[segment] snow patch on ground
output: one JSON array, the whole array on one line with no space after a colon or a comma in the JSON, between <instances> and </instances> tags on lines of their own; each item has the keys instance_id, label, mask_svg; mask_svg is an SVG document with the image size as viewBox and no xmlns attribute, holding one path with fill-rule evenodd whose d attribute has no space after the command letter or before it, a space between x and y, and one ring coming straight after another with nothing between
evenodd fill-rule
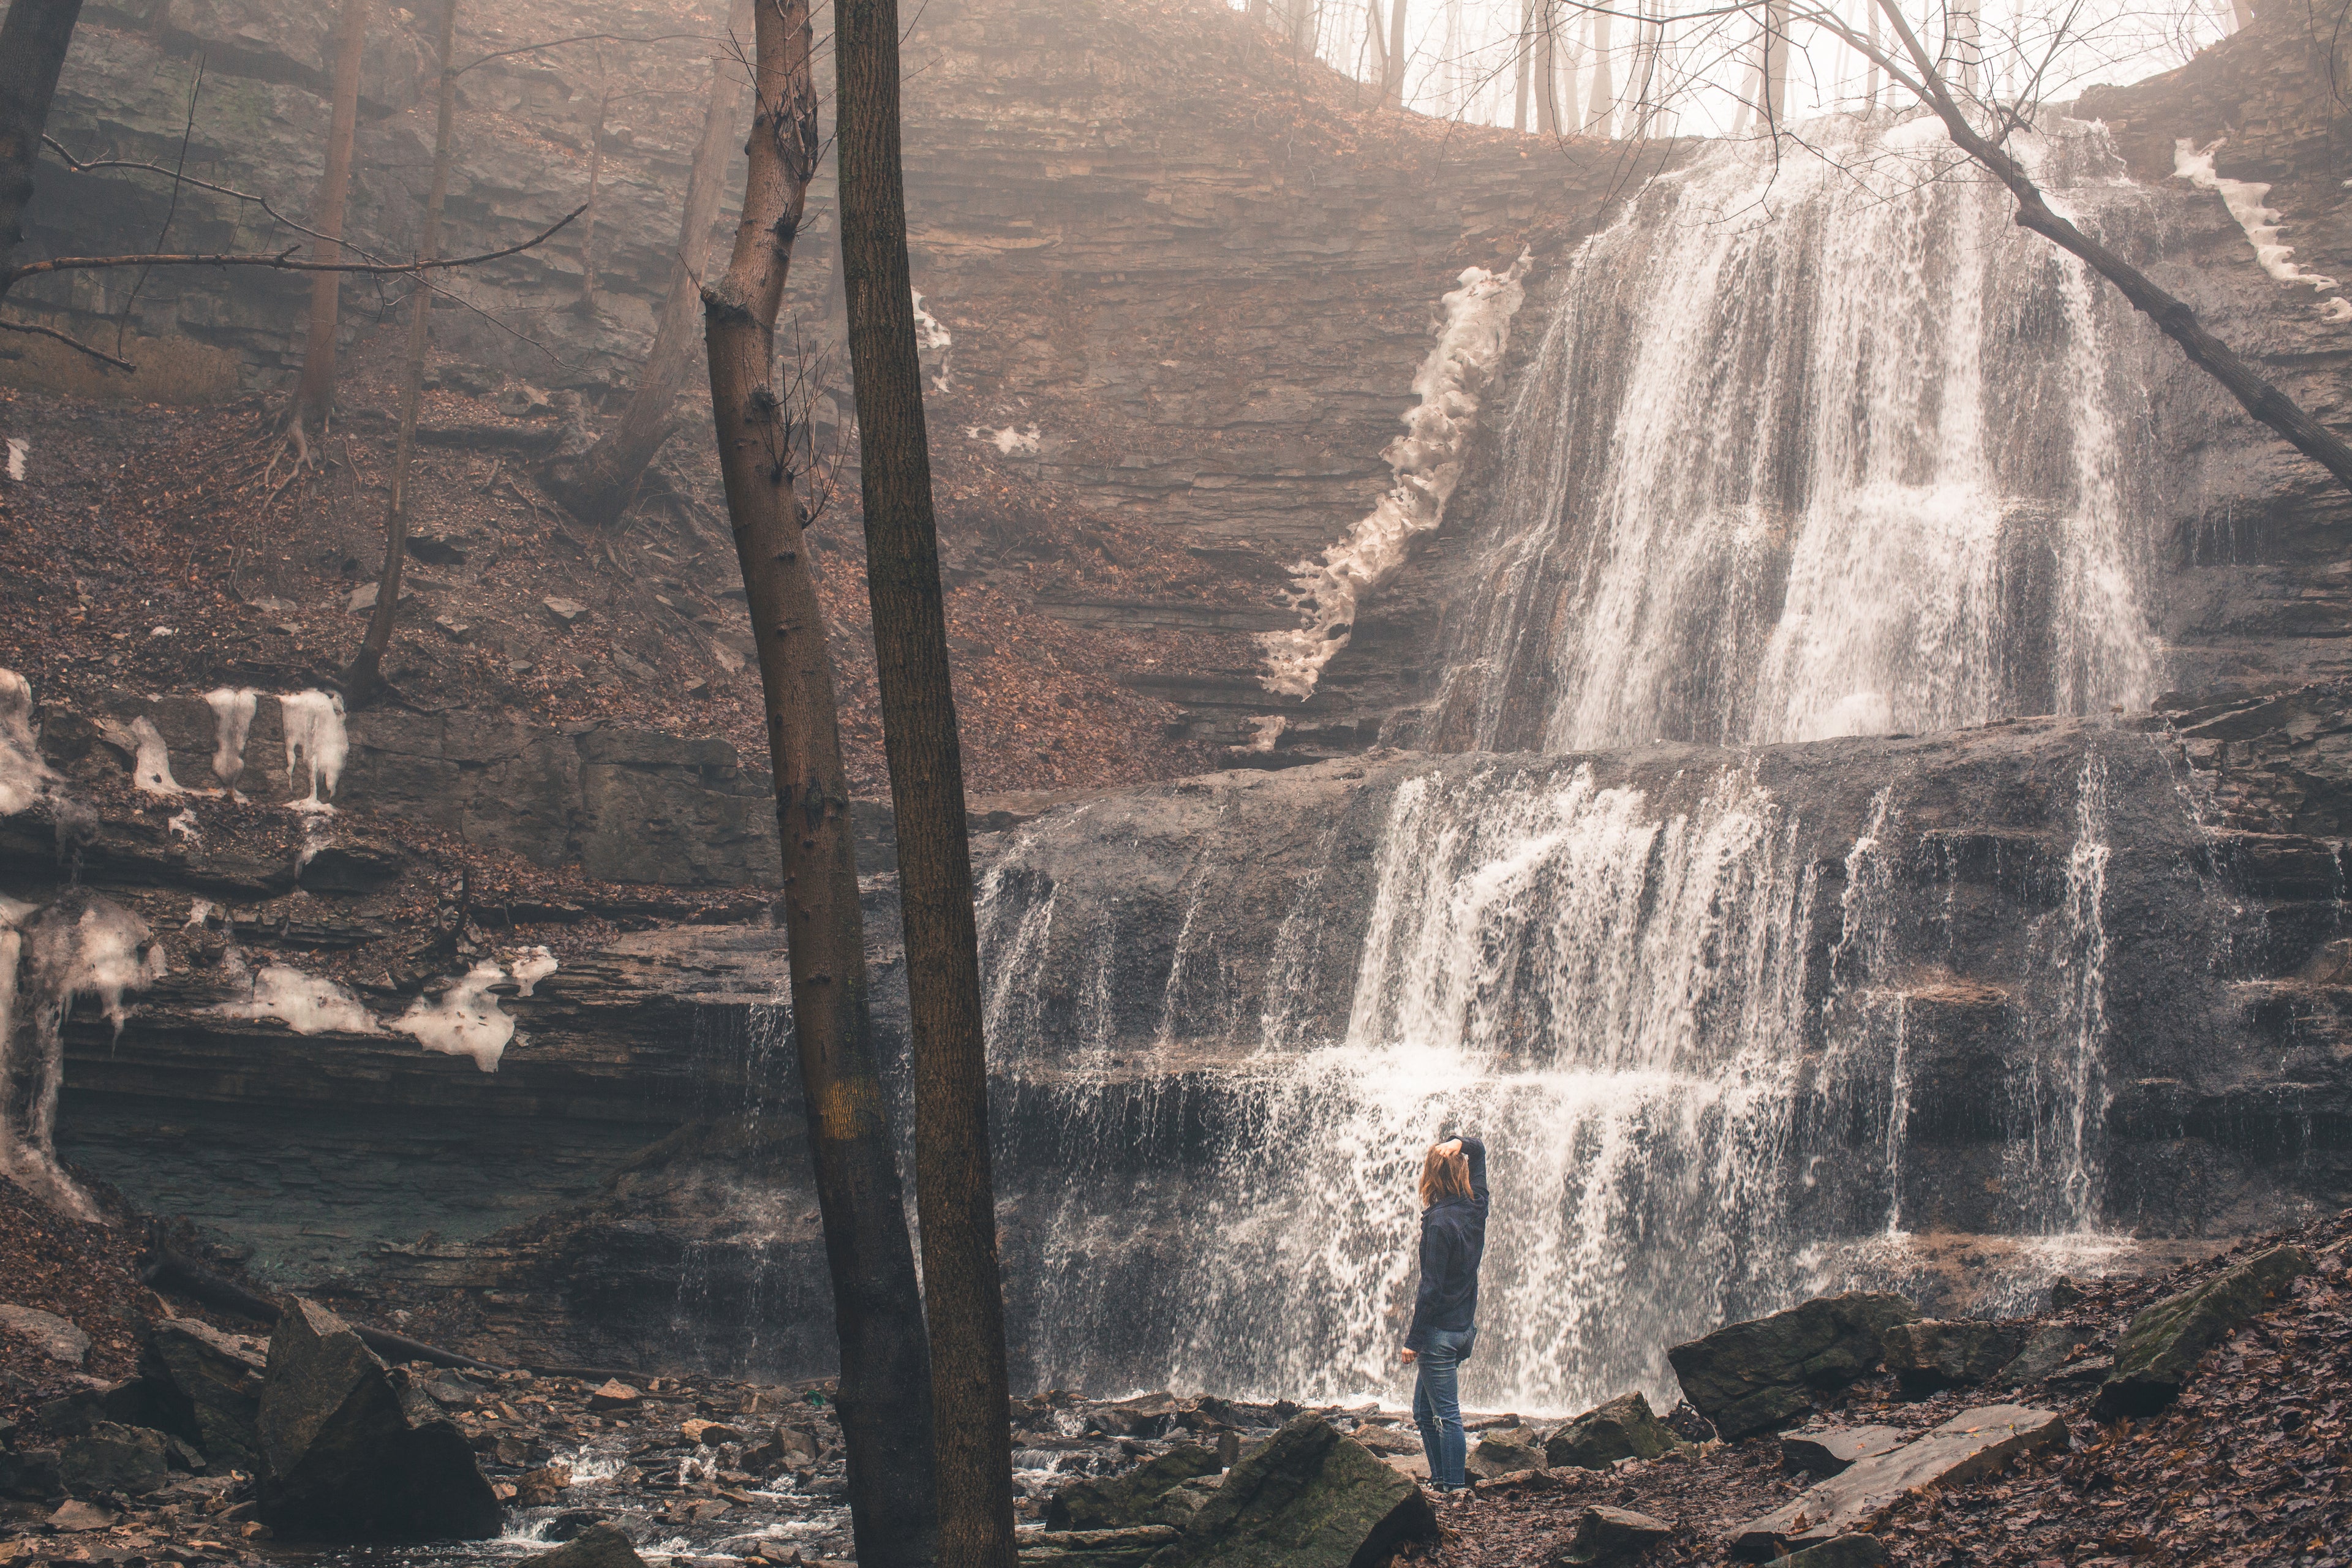
<instances>
[{"instance_id":1,"label":"snow patch on ground","mask_svg":"<svg viewBox=\"0 0 2352 1568\"><path fill-rule=\"evenodd\" d=\"M968 438L993 444L1000 453L1006 456L1036 456L1041 448L1042 433L1038 426L1031 424L1025 432L1011 425L992 431L978 426L967 426L964 432Z\"/></svg>"},{"instance_id":2,"label":"snow patch on ground","mask_svg":"<svg viewBox=\"0 0 2352 1568\"><path fill-rule=\"evenodd\" d=\"M2282 214L2264 204L2271 184L2241 181L2219 175L2215 168L2215 155L2225 143L2225 138L2199 150L2189 138L2176 139L2175 177L2188 178L2196 187L2217 192L2253 247L2258 262L2272 277L2283 282L2304 283L2322 290L2338 286L2333 278L2305 272L2289 259L2295 247L2278 243Z\"/></svg>"},{"instance_id":3,"label":"snow patch on ground","mask_svg":"<svg viewBox=\"0 0 2352 1568\"><path fill-rule=\"evenodd\" d=\"M1525 300L1523 280L1533 260L1525 251L1512 267L1500 274L1472 267L1459 274L1459 288L1443 297L1444 315L1436 341L1412 382L1420 404L1403 416L1408 430L1384 451L1395 481L1345 540L1325 550L1321 563L1303 561L1295 564L1290 603L1308 617L1302 626L1260 636L1266 668L1259 679L1267 691L1304 699L1311 694L1323 669L1349 640L1360 605L1391 578L1407 560L1412 540L1439 527L1477 420L1482 393L1507 349L1510 321Z\"/></svg>"},{"instance_id":4,"label":"snow patch on ground","mask_svg":"<svg viewBox=\"0 0 2352 1568\"><path fill-rule=\"evenodd\" d=\"M132 774L134 784L142 793L163 796L177 796L185 793L172 776L167 745L151 719L142 715L130 725L130 732L137 748Z\"/></svg>"},{"instance_id":5,"label":"snow patch on ground","mask_svg":"<svg viewBox=\"0 0 2352 1568\"><path fill-rule=\"evenodd\" d=\"M416 1037L426 1049L440 1053L470 1057L482 1072L494 1073L515 1032L515 1021L501 1011L491 988L506 978L505 971L493 961L477 964L436 1003L420 995L391 1027Z\"/></svg>"},{"instance_id":6,"label":"snow patch on ground","mask_svg":"<svg viewBox=\"0 0 2352 1568\"><path fill-rule=\"evenodd\" d=\"M339 696L315 689L279 696L290 788L302 783L308 768L308 789L305 796L289 802L289 810L316 812L332 811L325 797L334 794L349 751L342 700Z\"/></svg>"},{"instance_id":7,"label":"snow patch on ground","mask_svg":"<svg viewBox=\"0 0 2352 1568\"><path fill-rule=\"evenodd\" d=\"M215 714L215 749L212 762L213 772L225 788L233 789L245 766L245 752L250 728L257 708L258 693L253 690L223 688L205 693L204 700Z\"/></svg>"},{"instance_id":8,"label":"snow patch on ground","mask_svg":"<svg viewBox=\"0 0 2352 1568\"><path fill-rule=\"evenodd\" d=\"M331 981L284 965L266 965L252 977L248 1001L220 1004L205 1011L219 1016L245 1019L278 1018L296 1033L307 1036L328 1032L375 1035L384 1032L374 1017L352 992Z\"/></svg>"},{"instance_id":9,"label":"snow patch on ground","mask_svg":"<svg viewBox=\"0 0 2352 1568\"><path fill-rule=\"evenodd\" d=\"M22 482L26 477L27 458L29 451L29 442L22 438L8 438L6 442L6 473L10 480Z\"/></svg>"},{"instance_id":10,"label":"snow patch on ground","mask_svg":"<svg viewBox=\"0 0 2352 1568\"><path fill-rule=\"evenodd\" d=\"M519 996L527 997L533 995L536 984L558 972L561 965L547 946L537 945L521 951L512 963L510 973L518 986Z\"/></svg>"}]
</instances>

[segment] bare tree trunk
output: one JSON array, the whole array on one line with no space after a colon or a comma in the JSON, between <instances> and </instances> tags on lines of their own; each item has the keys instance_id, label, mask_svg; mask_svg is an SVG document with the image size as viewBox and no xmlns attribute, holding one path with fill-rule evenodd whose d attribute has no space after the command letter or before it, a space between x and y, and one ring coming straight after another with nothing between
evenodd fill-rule
<instances>
[{"instance_id":1,"label":"bare tree trunk","mask_svg":"<svg viewBox=\"0 0 2352 1568\"><path fill-rule=\"evenodd\" d=\"M313 242L313 259L327 266L340 262L348 201L360 80L365 40L368 0L345 0L338 31L330 135L313 226L324 237ZM335 387L341 274L322 271L313 275L303 366L295 398L291 427L307 453L308 434L323 429L331 412Z\"/></svg>"},{"instance_id":2,"label":"bare tree trunk","mask_svg":"<svg viewBox=\"0 0 2352 1568\"><path fill-rule=\"evenodd\" d=\"M1790 0L1769 0L1766 11L1760 113L1767 132L1778 132L1786 122L1790 48L1789 37Z\"/></svg>"},{"instance_id":3,"label":"bare tree trunk","mask_svg":"<svg viewBox=\"0 0 2352 1568\"><path fill-rule=\"evenodd\" d=\"M1404 108L1404 0L1390 0L1388 6L1388 75L1381 79L1381 98L1391 108Z\"/></svg>"},{"instance_id":4,"label":"bare tree trunk","mask_svg":"<svg viewBox=\"0 0 2352 1568\"><path fill-rule=\"evenodd\" d=\"M34 191L34 170L55 90L81 8L81 0L11 0L4 20L0 18L0 263L5 263L22 238L22 219ZM0 274L0 292L6 290L7 279Z\"/></svg>"},{"instance_id":5,"label":"bare tree trunk","mask_svg":"<svg viewBox=\"0 0 2352 1568\"><path fill-rule=\"evenodd\" d=\"M887 1105L874 1048L850 813L824 619L803 533L807 518L795 489L793 388L775 386L775 325L820 144L809 0L763 0L756 8L754 100L744 202L727 273L701 293L719 455L761 668L782 852L783 898L795 1039L842 1353L837 1403L848 1452L849 1497L857 1562L871 1568L917 1568L933 1562L937 1544L929 1374L923 1317Z\"/></svg>"},{"instance_id":6,"label":"bare tree trunk","mask_svg":"<svg viewBox=\"0 0 2352 1568\"><path fill-rule=\"evenodd\" d=\"M1874 111L1878 105L1881 69L1879 62L1880 39L1878 13L1874 5L1866 10L1867 37L1869 45L1867 55L1869 63L1866 77L1865 109Z\"/></svg>"},{"instance_id":7,"label":"bare tree trunk","mask_svg":"<svg viewBox=\"0 0 2352 1568\"><path fill-rule=\"evenodd\" d=\"M699 288L711 229L724 190L744 95L733 59L717 59L704 123L689 174L667 289L646 363L617 423L582 454L553 458L539 475L548 491L583 521L600 528L614 525L633 498L638 481L675 427L676 405L695 362L701 311ZM736 0L729 24L735 37L747 38L755 31L751 0Z\"/></svg>"},{"instance_id":8,"label":"bare tree trunk","mask_svg":"<svg viewBox=\"0 0 2352 1568\"><path fill-rule=\"evenodd\" d=\"M1523 133L1528 128L1531 51L1534 46L1533 32L1534 0L1523 0L1520 21L1514 58L1515 84L1513 130Z\"/></svg>"},{"instance_id":9,"label":"bare tree trunk","mask_svg":"<svg viewBox=\"0 0 2352 1568\"><path fill-rule=\"evenodd\" d=\"M1885 60L1891 80L1901 80L1939 116L1955 145L2002 182L2018 204L2014 222L2052 240L2116 286L2133 305L2179 344L2189 359L2217 380L2253 418L2275 431L2352 490L2352 447L2261 376L2225 344L2206 331L2191 309L2052 209L2021 163L1975 130L1895 0L1874 0L1887 20L1895 47L1911 64L1916 79L1901 77L1892 58Z\"/></svg>"},{"instance_id":10,"label":"bare tree trunk","mask_svg":"<svg viewBox=\"0 0 2352 1568\"><path fill-rule=\"evenodd\" d=\"M1559 115L1558 45L1557 31L1560 24L1554 0L1541 0L1541 14L1534 69L1537 131L1544 136L1558 136L1563 122Z\"/></svg>"},{"instance_id":11,"label":"bare tree trunk","mask_svg":"<svg viewBox=\"0 0 2352 1568\"><path fill-rule=\"evenodd\" d=\"M581 253L582 279L577 308L584 314L593 314L595 309L595 273L594 239L601 185L601 155L609 109L610 91L601 87L590 135L589 181L587 208L583 215Z\"/></svg>"},{"instance_id":12,"label":"bare tree trunk","mask_svg":"<svg viewBox=\"0 0 2352 1568\"><path fill-rule=\"evenodd\" d=\"M418 275L412 298L398 434L385 525L385 552L377 581L377 597L365 635L344 679L344 698L354 708L373 702L385 689L380 668L393 631L403 574L408 520L408 482L414 450L433 292L428 277ZM457 0L446 0L439 35L440 68L435 164L417 252L420 262L436 259L450 170L456 78L454 39Z\"/></svg>"},{"instance_id":13,"label":"bare tree trunk","mask_svg":"<svg viewBox=\"0 0 2352 1568\"><path fill-rule=\"evenodd\" d=\"M1610 47L1611 17L1606 11L1596 11L1591 14L1591 43L1594 53L1594 75L1591 91L1591 117L1586 127L1587 132L1606 140L1613 137L1614 101L1609 54Z\"/></svg>"},{"instance_id":14,"label":"bare tree trunk","mask_svg":"<svg viewBox=\"0 0 2352 1568\"><path fill-rule=\"evenodd\" d=\"M950 668L908 258L900 150L899 25L896 0L836 0L838 181L852 370L859 430L867 572L886 744L896 816L915 1056L917 1178L926 1303L931 1338L941 1562L956 1568L1016 1568L1011 1471L1008 1377L988 1125L987 1078L962 769Z\"/></svg>"}]
</instances>

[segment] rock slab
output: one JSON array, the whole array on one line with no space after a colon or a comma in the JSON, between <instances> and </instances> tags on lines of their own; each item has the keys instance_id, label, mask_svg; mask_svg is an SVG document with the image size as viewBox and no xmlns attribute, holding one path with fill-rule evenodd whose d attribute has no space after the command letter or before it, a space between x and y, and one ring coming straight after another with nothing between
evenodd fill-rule
<instances>
[{"instance_id":1,"label":"rock slab","mask_svg":"<svg viewBox=\"0 0 2352 1568\"><path fill-rule=\"evenodd\" d=\"M1155 1553L1177 1541L1181 1533L1175 1526L1146 1525L1126 1529L1041 1533L1023 1538L1019 1551L1021 1563L1036 1568L1144 1568Z\"/></svg>"},{"instance_id":2,"label":"rock slab","mask_svg":"<svg viewBox=\"0 0 2352 1568\"><path fill-rule=\"evenodd\" d=\"M1780 1441L1784 1469L1806 1472L1825 1478L1840 1474L1862 1460L1887 1453L1900 1446L1906 1435L1900 1429L1880 1426L1810 1429L1782 1434Z\"/></svg>"},{"instance_id":3,"label":"rock slab","mask_svg":"<svg viewBox=\"0 0 2352 1568\"><path fill-rule=\"evenodd\" d=\"M2020 1323L1969 1320L1953 1321L1924 1320L1893 1325L1882 1340L1882 1360L1906 1394L1916 1397L1947 1388L1985 1384L2019 1354L2027 1340L2028 1329Z\"/></svg>"},{"instance_id":4,"label":"rock slab","mask_svg":"<svg viewBox=\"0 0 2352 1568\"><path fill-rule=\"evenodd\" d=\"M1580 1568L1630 1563L1673 1536L1673 1528L1652 1517L1632 1510L1611 1507L1589 1507L1580 1518L1577 1530L1561 1562Z\"/></svg>"},{"instance_id":5,"label":"rock slab","mask_svg":"<svg viewBox=\"0 0 2352 1568\"><path fill-rule=\"evenodd\" d=\"M1841 1536L1801 1550L1777 1560L1773 1568L1878 1568L1890 1561L1885 1545L1874 1536L1864 1532Z\"/></svg>"},{"instance_id":6,"label":"rock slab","mask_svg":"<svg viewBox=\"0 0 2352 1568\"><path fill-rule=\"evenodd\" d=\"M1545 1468L1547 1461L1543 1442L1534 1430L1523 1426L1493 1429L1481 1434L1465 1458L1465 1471L1471 1478L1484 1480Z\"/></svg>"},{"instance_id":7,"label":"rock slab","mask_svg":"<svg viewBox=\"0 0 2352 1568\"><path fill-rule=\"evenodd\" d=\"M1735 1556L1755 1561L1771 1560L1783 1550L1827 1542L1852 1531L1905 1492L1969 1480L1996 1471L2019 1456L2066 1439L2063 1418L2051 1411L2005 1405L1969 1409L1898 1448L1858 1461L1843 1472L1812 1487L1791 1502L1735 1530L1730 1545Z\"/></svg>"},{"instance_id":8,"label":"rock slab","mask_svg":"<svg viewBox=\"0 0 2352 1568\"><path fill-rule=\"evenodd\" d=\"M2095 1403L2094 1415L2102 1421L2153 1413L2177 1400L2204 1353L2237 1326L2256 1315L2311 1267L2310 1256L2298 1247L2284 1246L2269 1249L2189 1289L2154 1303L2136 1315L2117 1345L2114 1365Z\"/></svg>"},{"instance_id":9,"label":"rock slab","mask_svg":"<svg viewBox=\"0 0 2352 1568\"><path fill-rule=\"evenodd\" d=\"M215 1470L239 1469L257 1474L260 1464L257 1430L266 1365L266 1344L261 1340L227 1333L192 1319L173 1319L154 1327L142 1349L139 1369L169 1427L196 1446Z\"/></svg>"},{"instance_id":10,"label":"rock slab","mask_svg":"<svg viewBox=\"0 0 2352 1568\"><path fill-rule=\"evenodd\" d=\"M1687 1399L1729 1441L1792 1424L1815 1407L1816 1396L1845 1387L1880 1365L1885 1331L1918 1318L1916 1308L1898 1295L1858 1292L1813 1300L1759 1320L1733 1324L1667 1352Z\"/></svg>"},{"instance_id":11,"label":"rock slab","mask_svg":"<svg viewBox=\"0 0 2352 1568\"><path fill-rule=\"evenodd\" d=\"M1193 1478L1215 1474L1220 1468L1215 1453L1195 1445L1182 1445L1121 1476L1082 1479L1056 1493L1048 1502L1044 1519L1048 1532L1118 1531L1146 1525L1181 1525L1193 1510L1190 1506L1169 1510L1168 1496Z\"/></svg>"},{"instance_id":12,"label":"rock slab","mask_svg":"<svg viewBox=\"0 0 2352 1568\"><path fill-rule=\"evenodd\" d=\"M1549 1466L1601 1470L1624 1458L1654 1459L1680 1445L1677 1436L1657 1419L1643 1393L1636 1391L1610 1401L1556 1429L1545 1441L1545 1457Z\"/></svg>"},{"instance_id":13,"label":"rock slab","mask_svg":"<svg viewBox=\"0 0 2352 1568\"><path fill-rule=\"evenodd\" d=\"M44 1310L11 1303L0 1302L0 1330L26 1340L49 1358L76 1367L82 1364L92 1344L88 1335L67 1319Z\"/></svg>"},{"instance_id":14,"label":"rock slab","mask_svg":"<svg viewBox=\"0 0 2352 1568\"><path fill-rule=\"evenodd\" d=\"M260 1518L280 1532L344 1540L484 1539L499 1533L501 1510L462 1434L421 1391L396 1384L383 1363L333 1312L297 1299L272 1333L257 1422Z\"/></svg>"},{"instance_id":15,"label":"rock slab","mask_svg":"<svg viewBox=\"0 0 2352 1568\"><path fill-rule=\"evenodd\" d=\"M1422 1489L1318 1415L1307 1412L1295 1417L1232 1468L1217 1494L1195 1512L1180 1537L1150 1556L1150 1568L1371 1568L1384 1563L1402 1541L1433 1539L1438 1531L1433 1510Z\"/></svg>"}]
</instances>

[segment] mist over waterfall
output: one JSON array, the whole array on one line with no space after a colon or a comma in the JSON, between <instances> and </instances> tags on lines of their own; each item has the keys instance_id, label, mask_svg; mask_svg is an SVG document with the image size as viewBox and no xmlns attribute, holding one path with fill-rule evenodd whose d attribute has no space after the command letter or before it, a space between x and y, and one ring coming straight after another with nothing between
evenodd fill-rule
<instances>
[{"instance_id":1,"label":"mist over waterfall","mask_svg":"<svg viewBox=\"0 0 2352 1568\"><path fill-rule=\"evenodd\" d=\"M1449 749L1559 751L1679 739L1727 743L1945 730L2021 713L2089 713L2147 705L2156 660L2142 596L2149 505L2130 451L2145 381L2126 373L2150 334L2082 265L2012 223L2013 204L1998 184L1963 165L1931 118L1873 131L1831 121L1810 146L1717 144L1654 182L1561 271L1542 346L1508 410L1499 493L1487 501L1484 582L1456 614L1436 736ZM2098 128L2066 121L2024 148L2054 200L2098 233L2126 233L2147 205Z\"/></svg>"},{"instance_id":2,"label":"mist over waterfall","mask_svg":"<svg viewBox=\"0 0 2352 1568\"><path fill-rule=\"evenodd\" d=\"M2159 754L2141 734L2057 721L1989 742L1955 781L1898 735L2146 705L2158 670L2141 594L2148 510L2132 476L2127 357L2145 342L2073 263L2014 227L1998 189L1937 174L1937 142L1916 121L1781 157L1721 145L1655 182L1551 281L1551 323L1511 403L1501 475L1469 529L1488 552L1472 599L1455 605L1436 733L1449 751L1269 823L1243 783L1189 805L1190 832L1085 811L1015 847L982 890L992 1035L1014 1096L1041 1099L1058 1145L1029 1348L1040 1381L1090 1387L1168 1384L1296 1397L1402 1396L1395 1356L1412 1306L1419 1150L1450 1130L1488 1139L1496 1194L1467 1400L1485 1409L1577 1410L1634 1386L1671 1404L1670 1343L1828 1289L1924 1284L1919 1232L1979 1235L1965 1310L2022 1305L2055 1272L2103 1255L2111 1047L2106 907L2114 783L2178 816ZM2127 225L2142 201L2093 127L2032 147L2043 176L2089 222ZM2025 809L2034 826L2013 835L1947 832L1956 786ZM1092 861L1105 841L1122 846L1116 885Z\"/></svg>"}]
</instances>

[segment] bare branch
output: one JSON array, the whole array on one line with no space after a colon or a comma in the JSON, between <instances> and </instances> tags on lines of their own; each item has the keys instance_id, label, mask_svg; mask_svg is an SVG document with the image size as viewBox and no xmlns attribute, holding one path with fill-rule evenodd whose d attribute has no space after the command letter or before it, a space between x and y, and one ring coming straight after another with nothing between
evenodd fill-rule
<instances>
[{"instance_id":1,"label":"bare branch","mask_svg":"<svg viewBox=\"0 0 2352 1568\"><path fill-rule=\"evenodd\" d=\"M296 246L273 255L234 253L209 255L141 255L53 258L0 272L0 289L26 278L71 270L100 269L137 266L247 266L294 271L353 273L373 275L410 275L480 264L530 250L554 236L586 210L585 204L529 240L497 250L461 258L402 263L321 263L293 260Z\"/></svg>"},{"instance_id":2,"label":"bare branch","mask_svg":"<svg viewBox=\"0 0 2352 1568\"><path fill-rule=\"evenodd\" d=\"M56 329L35 323L20 321L0 318L0 330L45 337L59 342L79 352L108 365L127 372L136 371L137 366L133 363L109 353Z\"/></svg>"}]
</instances>

